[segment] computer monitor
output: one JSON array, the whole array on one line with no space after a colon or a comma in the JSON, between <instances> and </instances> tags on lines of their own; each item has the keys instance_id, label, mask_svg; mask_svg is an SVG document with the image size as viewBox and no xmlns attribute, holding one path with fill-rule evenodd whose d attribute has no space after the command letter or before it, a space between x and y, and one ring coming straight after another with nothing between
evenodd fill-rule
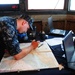
<instances>
[{"instance_id":1,"label":"computer monitor","mask_svg":"<svg viewBox=\"0 0 75 75\"><path fill-rule=\"evenodd\" d=\"M48 27L49 31L50 29L49 34L60 35L64 36L66 32L66 30L58 29L54 28L53 24L53 20L52 16L48 18L48 25L49 29Z\"/></svg>"},{"instance_id":2,"label":"computer monitor","mask_svg":"<svg viewBox=\"0 0 75 75\"><path fill-rule=\"evenodd\" d=\"M74 45L73 40L72 31L68 31L70 32L64 37L63 41L63 45L65 53L67 60L68 63L70 63L74 52Z\"/></svg>"}]
</instances>

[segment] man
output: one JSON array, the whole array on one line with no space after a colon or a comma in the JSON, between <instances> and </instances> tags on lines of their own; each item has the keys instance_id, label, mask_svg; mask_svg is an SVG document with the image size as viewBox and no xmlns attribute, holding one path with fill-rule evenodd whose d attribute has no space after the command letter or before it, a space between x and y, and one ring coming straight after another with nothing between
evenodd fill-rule
<instances>
[{"instance_id":1,"label":"man","mask_svg":"<svg viewBox=\"0 0 75 75\"><path fill-rule=\"evenodd\" d=\"M28 29L33 27L31 26L33 25L29 24L31 20L31 18L30 17L26 15L23 15L21 16L17 19L16 19L9 17L5 16L0 18L0 60L1 60L5 52L7 52L17 60L18 60L24 57L30 52L33 50L36 50L34 49L38 46L39 42L35 41L32 41L31 45L30 46L26 48L20 49L18 38L18 32L21 33L27 32Z\"/></svg>"}]
</instances>

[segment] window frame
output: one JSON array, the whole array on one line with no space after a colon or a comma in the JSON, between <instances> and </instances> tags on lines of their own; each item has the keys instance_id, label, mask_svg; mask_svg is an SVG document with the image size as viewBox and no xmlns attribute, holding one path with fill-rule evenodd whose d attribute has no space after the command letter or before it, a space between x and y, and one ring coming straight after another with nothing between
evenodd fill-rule
<instances>
[{"instance_id":1,"label":"window frame","mask_svg":"<svg viewBox=\"0 0 75 75\"><path fill-rule=\"evenodd\" d=\"M35 10L28 10L28 0L25 0L25 12L29 14L66 14L67 13L66 9L67 7L66 3L67 5L67 0L65 0L64 7L64 9L47 9Z\"/></svg>"},{"instance_id":2,"label":"window frame","mask_svg":"<svg viewBox=\"0 0 75 75\"><path fill-rule=\"evenodd\" d=\"M74 10L70 10L70 1L72 0L68 0L68 3L67 14L70 14L75 15L75 10L73 11Z\"/></svg>"}]
</instances>

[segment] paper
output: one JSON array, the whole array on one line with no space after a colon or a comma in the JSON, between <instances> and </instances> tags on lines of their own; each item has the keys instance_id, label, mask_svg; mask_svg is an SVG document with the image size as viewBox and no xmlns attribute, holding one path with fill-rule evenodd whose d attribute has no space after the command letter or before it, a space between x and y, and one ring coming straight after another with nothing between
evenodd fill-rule
<instances>
[{"instance_id":1,"label":"paper","mask_svg":"<svg viewBox=\"0 0 75 75\"><path fill-rule=\"evenodd\" d=\"M58 68L59 65L51 50L47 44L46 42L41 42L40 44L44 43L43 44L41 47L38 48L37 46L36 50L32 50L29 54L22 59L18 60L13 60L15 59L11 56L6 58L3 58L0 64L0 72L7 72L20 71L24 71L37 70L49 68ZM28 44L25 43L24 43L20 44L20 45L22 49L25 45L26 44L27 46L31 43L26 43Z\"/></svg>"},{"instance_id":2,"label":"paper","mask_svg":"<svg viewBox=\"0 0 75 75\"><path fill-rule=\"evenodd\" d=\"M62 44L62 42L63 38L53 38L51 39L44 40L51 46Z\"/></svg>"},{"instance_id":3,"label":"paper","mask_svg":"<svg viewBox=\"0 0 75 75\"><path fill-rule=\"evenodd\" d=\"M31 43L20 43L20 47L21 49L26 47L30 46Z\"/></svg>"},{"instance_id":4,"label":"paper","mask_svg":"<svg viewBox=\"0 0 75 75\"><path fill-rule=\"evenodd\" d=\"M48 52L49 51L50 53L51 50L45 41L43 42L41 42L37 48L36 47L36 51L43 52ZM42 46L39 46L41 45L42 43Z\"/></svg>"}]
</instances>

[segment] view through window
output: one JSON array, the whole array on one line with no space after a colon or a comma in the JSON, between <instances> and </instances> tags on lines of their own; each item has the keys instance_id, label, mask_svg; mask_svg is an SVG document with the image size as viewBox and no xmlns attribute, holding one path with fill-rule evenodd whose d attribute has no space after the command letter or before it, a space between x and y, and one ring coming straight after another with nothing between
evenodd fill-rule
<instances>
[{"instance_id":1,"label":"view through window","mask_svg":"<svg viewBox=\"0 0 75 75\"><path fill-rule=\"evenodd\" d=\"M19 0L0 0L0 4L19 4Z\"/></svg>"},{"instance_id":2,"label":"view through window","mask_svg":"<svg viewBox=\"0 0 75 75\"><path fill-rule=\"evenodd\" d=\"M75 0L70 0L70 10L74 10L75 12Z\"/></svg>"},{"instance_id":3,"label":"view through window","mask_svg":"<svg viewBox=\"0 0 75 75\"><path fill-rule=\"evenodd\" d=\"M32 10L45 9L64 9L64 1L66 0L28 0L28 10Z\"/></svg>"}]
</instances>

